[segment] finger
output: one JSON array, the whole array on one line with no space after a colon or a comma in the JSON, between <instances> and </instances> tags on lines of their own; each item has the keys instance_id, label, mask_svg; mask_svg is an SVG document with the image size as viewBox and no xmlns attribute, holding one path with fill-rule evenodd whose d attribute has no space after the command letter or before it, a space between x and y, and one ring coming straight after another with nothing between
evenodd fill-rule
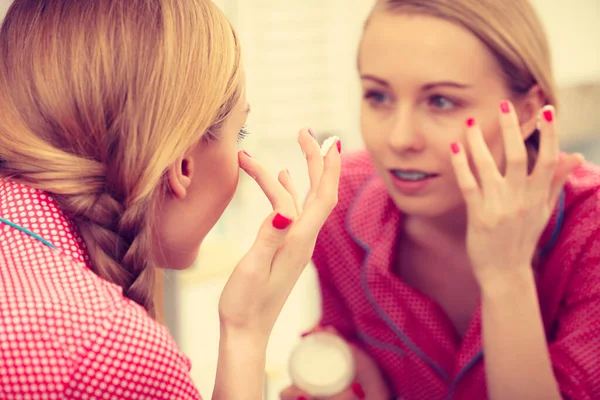
<instances>
[{"instance_id":1,"label":"finger","mask_svg":"<svg viewBox=\"0 0 600 400\"><path fill-rule=\"evenodd\" d=\"M274 257L284 242L290 228L293 223L293 217L288 216L275 209L263 223L260 228L256 238L250 249L243 258L240 264L257 266L255 268L263 268L267 265L266 273L270 273Z\"/></svg>"},{"instance_id":2,"label":"finger","mask_svg":"<svg viewBox=\"0 0 600 400\"><path fill-rule=\"evenodd\" d=\"M320 147L315 138L314 135L310 129L302 129L299 133L298 142L302 149L302 150L306 157L310 184L310 189L305 202L306 203L310 202L316 196L316 192L324 169L324 160L321 154Z\"/></svg>"},{"instance_id":3,"label":"finger","mask_svg":"<svg viewBox=\"0 0 600 400\"><path fill-rule=\"evenodd\" d=\"M585 160L583 155L577 153L575 154L566 154L562 156L559 156L559 159L552 182L552 186L550 190L549 201L550 207L554 207L567 180L573 171L581 165Z\"/></svg>"},{"instance_id":4,"label":"finger","mask_svg":"<svg viewBox=\"0 0 600 400\"><path fill-rule=\"evenodd\" d=\"M528 172L527 152L521 131L518 118L513 106L509 101L503 101L500 105L500 115L499 119L503 135L506 166L505 176L509 182L523 187L526 181Z\"/></svg>"},{"instance_id":5,"label":"finger","mask_svg":"<svg viewBox=\"0 0 600 400\"><path fill-rule=\"evenodd\" d=\"M256 181L267 197L274 210L278 209L283 211L289 217L295 217L295 208L293 198L283 186L259 163L247 153L244 151L240 151L238 155L241 168Z\"/></svg>"},{"instance_id":6,"label":"finger","mask_svg":"<svg viewBox=\"0 0 600 400\"><path fill-rule=\"evenodd\" d=\"M483 137L481 130L478 125L473 119L467 121L468 126L466 134L467 141L470 154L479 179L479 184L483 193L490 192L502 178L492 155ZM466 177L463 170L463 178Z\"/></svg>"},{"instance_id":7,"label":"finger","mask_svg":"<svg viewBox=\"0 0 600 400\"><path fill-rule=\"evenodd\" d=\"M453 168L459 188L462 194L468 209L471 209L478 206L482 199L482 194L477 182L471 170L464 147L458 142L451 143L451 150L452 154L451 159Z\"/></svg>"},{"instance_id":8,"label":"finger","mask_svg":"<svg viewBox=\"0 0 600 400\"><path fill-rule=\"evenodd\" d=\"M272 279L277 282L281 290L287 290L300 275L310 260L318 234L329 215L337 203L339 178L341 166L340 146L334 145L329 150L324 161L324 170L314 200L306 204L302 213L295 222L286 239L286 243L277 254L272 269Z\"/></svg>"},{"instance_id":9,"label":"finger","mask_svg":"<svg viewBox=\"0 0 600 400\"><path fill-rule=\"evenodd\" d=\"M331 146L323 160L324 162L323 172L319 181L312 201L306 203L302 214L298 220L297 229L305 238L309 238L313 245L317 234L336 205L338 200L338 195L339 181L341 169L341 144L339 141Z\"/></svg>"},{"instance_id":10,"label":"finger","mask_svg":"<svg viewBox=\"0 0 600 400\"><path fill-rule=\"evenodd\" d=\"M531 178L531 182L538 190L542 190L548 193L552 182L554 178L558 161L559 153L559 149L558 136L556 130L556 125L554 120L555 112L554 107L550 106L545 106L540 112L538 116L538 123L540 134L540 143L538 155L534 169Z\"/></svg>"},{"instance_id":11,"label":"finger","mask_svg":"<svg viewBox=\"0 0 600 400\"><path fill-rule=\"evenodd\" d=\"M297 215L300 215L302 212L302 203L299 197L296 189L291 178L291 174L290 174L288 169L279 173L278 179L281 184L285 189L291 196L293 200L296 210Z\"/></svg>"},{"instance_id":12,"label":"finger","mask_svg":"<svg viewBox=\"0 0 600 400\"><path fill-rule=\"evenodd\" d=\"M296 387L294 386L289 386L280 393L280 399L283 400L297 400L301 399L310 400L310 397L305 393Z\"/></svg>"}]
</instances>

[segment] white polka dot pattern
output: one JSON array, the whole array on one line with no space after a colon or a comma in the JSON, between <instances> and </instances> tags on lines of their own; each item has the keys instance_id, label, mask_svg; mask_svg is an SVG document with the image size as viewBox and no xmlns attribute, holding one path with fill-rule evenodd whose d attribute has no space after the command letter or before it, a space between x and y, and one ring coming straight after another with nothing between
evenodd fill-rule
<instances>
[{"instance_id":1,"label":"white polka dot pattern","mask_svg":"<svg viewBox=\"0 0 600 400\"><path fill-rule=\"evenodd\" d=\"M166 329L150 318L143 308L123 296L120 288L98 277L87 267L89 260L85 246L72 223L66 219L51 196L12 181L0 181L0 217L12 222L40 236L55 246L54 250L27 234L0 222L0 399L139 399L201 399L190 378L190 362L178 349Z\"/></svg>"}]
</instances>

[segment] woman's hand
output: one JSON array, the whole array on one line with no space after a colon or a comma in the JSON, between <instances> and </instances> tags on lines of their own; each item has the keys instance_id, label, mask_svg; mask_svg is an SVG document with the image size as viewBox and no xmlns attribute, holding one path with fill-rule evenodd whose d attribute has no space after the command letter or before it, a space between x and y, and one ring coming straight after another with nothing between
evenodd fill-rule
<instances>
[{"instance_id":1,"label":"woman's hand","mask_svg":"<svg viewBox=\"0 0 600 400\"><path fill-rule=\"evenodd\" d=\"M392 398L386 382L383 377L376 363L367 353L350 343L348 343L353 353L355 362L356 374L354 383L341 393L331 397L325 398L319 398L318 400L386 400ZM294 386L290 386L280 393L280 400L317 400L300 390ZM316 329L312 332L323 331L339 335L333 328L328 327L326 328Z\"/></svg>"},{"instance_id":2,"label":"woman's hand","mask_svg":"<svg viewBox=\"0 0 600 400\"><path fill-rule=\"evenodd\" d=\"M222 293L219 306L221 325L229 331L240 331L246 334L268 337L277 318L294 285L312 256L318 232L337 203L338 185L341 163L339 143L331 147L325 157L321 156L319 144L315 140L309 130L301 130L298 140L307 160L310 183L310 192L303 207L292 184L289 174L285 171L281 171L277 180L254 159L244 152L240 152L239 159L241 168L256 180L272 204L273 210L262 225L255 242L252 247L235 268Z\"/></svg>"},{"instance_id":3,"label":"woman's hand","mask_svg":"<svg viewBox=\"0 0 600 400\"><path fill-rule=\"evenodd\" d=\"M479 178L479 184L470 168L467 153L460 143L452 143L453 164L458 183L466 203L468 217L467 248L474 271L480 285L504 275L510 275L521 270L531 268L531 262L538 242L551 216L565 182L571 172L582 163L583 158L580 154L560 156L554 109L550 106L543 107L538 116L538 125L541 137L539 152L533 171L528 175L528 159L517 117L511 104L505 101L501 106L500 119L504 140L506 167L504 176L499 170L484 140L480 128L473 122L467 132L467 140L473 164Z\"/></svg>"},{"instance_id":4,"label":"woman's hand","mask_svg":"<svg viewBox=\"0 0 600 400\"><path fill-rule=\"evenodd\" d=\"M221 333L219 344L219 354L213 399L234 400L261 400L262 396L266 351L269 336L279 314L292 289L311 257L318 232L337 203L338 187L341 164L339 143L331 147L324 158L320 152L320 147L308 130L302 130L299 135L299 144L306 155L311 188L303 208L287 171L281 171L277 181L255 160L243 151L239 155L240 167L256 180L272 204L273 210L262 225L253 246L237 265L229 279L221 295L219 306Z\"/></svg>"}]
</instances>

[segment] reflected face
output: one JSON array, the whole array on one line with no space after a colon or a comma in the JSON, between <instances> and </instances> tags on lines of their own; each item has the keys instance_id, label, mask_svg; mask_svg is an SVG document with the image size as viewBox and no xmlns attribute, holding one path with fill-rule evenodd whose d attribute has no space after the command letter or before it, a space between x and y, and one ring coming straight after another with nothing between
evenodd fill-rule
<instances>
[{"instance_id":1,"label":"reflected face","mask_svg":"<svg viewBox=\"0 0 600 400\"><path fill-rule=\"evenodd\" d=\"M433 217L450 213L464 204L452 170L450 144L456 141L464 142L466 119L474 117L483 130L486 141L500 168L503 157L503 142L498 117L498 105L502 100L511 98L504 76L494 56L482 42L469 31L458 25L434 17L380 12L374 14L365 30L359 53L359 67L363 96L361 111L361 129L366 146L396 205L405 213Z\"/></svg>"}]
</instances>

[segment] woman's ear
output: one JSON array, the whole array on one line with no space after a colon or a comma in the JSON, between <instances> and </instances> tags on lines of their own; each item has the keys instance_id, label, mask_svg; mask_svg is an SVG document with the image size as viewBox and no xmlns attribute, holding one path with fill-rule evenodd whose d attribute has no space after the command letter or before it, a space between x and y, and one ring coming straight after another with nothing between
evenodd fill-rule
<instances>
[{"instance_id":1,"label":"woman's ear","mask_svg":"<svg viewBox=\"0 0 600 400\"><path fill-rule=\"evenodd\" d=\"M547 101L546 97L539 85L535 84L528 92L515 102L515 105L523 138L523 140L526 140L536 131L537 127L538 116L540 109L546 105Z\"/></svg>"},{"instance_id":2,"label":"woman's ear","mask_svg":"<svg viewBox=\"0 0 600 400\"><path fill-rule=\"evenodd\" d=\"M167 179L170 190L177 199L184 199L187 195L191 182L193 171L193 162L192 158L187 156L178 160L167 170Z\"/></svg>"}]
</instances>

